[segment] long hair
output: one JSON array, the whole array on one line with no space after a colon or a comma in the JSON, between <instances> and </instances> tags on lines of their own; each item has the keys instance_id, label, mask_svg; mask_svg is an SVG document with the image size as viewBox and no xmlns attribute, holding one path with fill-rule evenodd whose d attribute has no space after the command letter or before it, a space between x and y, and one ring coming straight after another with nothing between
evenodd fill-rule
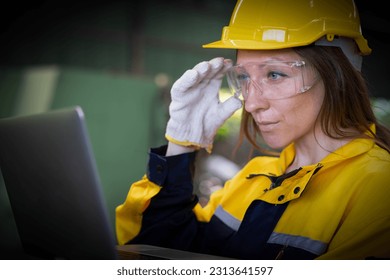
<instances>
[{"instance_id":1,"label":"long hair","mask_svg":"<svg viewBox=\"0 0 390 280\"><path fill-rule=\"evenodd\" d=\"M328 136L335 139L365 137L371 137L377 145L390 152L390 130L383 125L379 124L372 109L369 91L365 80L361 73L354 68L340 48L334 47L316 46L294 47L295 52L303 58L309 65L315 69L323 81L325 89L325 93L324 100L317 119L321 121L321 127L324 133ZM243 110L241 121L240 133L237 146L240 146L245 137L253 147L253 150L257 150L264 154L275 155L278 153L260 147L259 142L260 132L250 113ZM373 123L376 127L376 133L369 128ZM365 134L367 131L369 135Z\"/></svg>"}]
</instances>

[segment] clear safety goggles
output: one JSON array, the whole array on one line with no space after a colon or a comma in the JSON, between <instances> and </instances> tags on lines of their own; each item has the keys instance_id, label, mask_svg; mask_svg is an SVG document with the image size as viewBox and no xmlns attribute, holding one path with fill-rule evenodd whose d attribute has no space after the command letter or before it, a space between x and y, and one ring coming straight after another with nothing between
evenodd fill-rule
<instances>
[{"instance_id":1,"label":"clear safety goggles","mask_svg":"<svg viewBox=\"0 0 390 280\"><path fill-rule=\"evenodd\" d=\"M229 87L233 94L237 97L242 96L244 100L247 100L250 90L266 99L283 99L291 97L307 91L315 84L316 78L313 77L313 70L308 70L304 61L269 61L262 63L249 63L242 65L238 64L229 69L226 76Z\"/></svg>"}]
</instances>

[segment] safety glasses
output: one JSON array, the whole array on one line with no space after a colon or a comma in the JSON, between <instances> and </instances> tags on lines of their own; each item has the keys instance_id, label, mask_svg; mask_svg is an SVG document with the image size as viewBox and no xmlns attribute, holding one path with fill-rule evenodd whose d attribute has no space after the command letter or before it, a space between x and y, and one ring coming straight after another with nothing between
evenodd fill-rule
<instances>
[{"instance_id":1,"label":"safety glasses","mask_svg":"<svg viewBox=\"0 0 390 280\"><path fill-rule=\"evenodd\" d=\"M263 97L263 98L272 100L277 99L285 99L308 91L314 84L316 80L313 74L313 70L306 67L305 61L269 61L262 63L257 63L237 64L227 71L227 79L230 89L235 96L242 96L244 100L247 100L250 93L252 92Z\"/></svg>"}]
</instances>

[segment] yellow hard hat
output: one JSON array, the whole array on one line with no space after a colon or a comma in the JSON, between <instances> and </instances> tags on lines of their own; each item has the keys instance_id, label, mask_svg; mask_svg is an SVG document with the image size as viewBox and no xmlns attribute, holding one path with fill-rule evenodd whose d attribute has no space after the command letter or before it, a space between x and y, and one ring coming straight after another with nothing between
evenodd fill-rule
<instances>
[{"instance_id":1,"label":"yellow hard hat","mask_svg":"<svg viewBox=\"0 0 390 280\"><path fill-rule=\"evenodd\" d=\"M371 50L362 34L358 11L353 0L238 0L230 20L229 26L224 27L222 33L221 40L204 45L205 48L247 49L258 50L280 49L308 45L314 43L319 40L325 38L328 42L332 42L334 38L343 37L353 39L356 43L361 55L367 55L371 53Z\"/></svg>"}]
</instances>

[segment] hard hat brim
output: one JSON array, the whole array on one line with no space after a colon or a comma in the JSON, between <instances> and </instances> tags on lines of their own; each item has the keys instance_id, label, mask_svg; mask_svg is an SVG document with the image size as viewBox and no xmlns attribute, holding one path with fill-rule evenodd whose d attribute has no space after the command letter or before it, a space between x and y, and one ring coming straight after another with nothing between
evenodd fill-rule
<instances>
[{"instance_id":1,"label":"hard hat brim","mask_svg":"<svg viewBox=\"0 0 390 280\"><path fill-rule=\"evenodd\" d=\"M305 42L302 41L298 42L265 42L250 40L220 40L206 44L202 45L203 48L231 49L256 50L266 50L281 49L290 48L309 45L320 39L321 37L314 40L309 40ZM359 37L354 39L360 51L361 55L369 55L372 51L367 42L364 38ZM351 38L350 35L345 37Z\"/></svg>"}]
</instances>

